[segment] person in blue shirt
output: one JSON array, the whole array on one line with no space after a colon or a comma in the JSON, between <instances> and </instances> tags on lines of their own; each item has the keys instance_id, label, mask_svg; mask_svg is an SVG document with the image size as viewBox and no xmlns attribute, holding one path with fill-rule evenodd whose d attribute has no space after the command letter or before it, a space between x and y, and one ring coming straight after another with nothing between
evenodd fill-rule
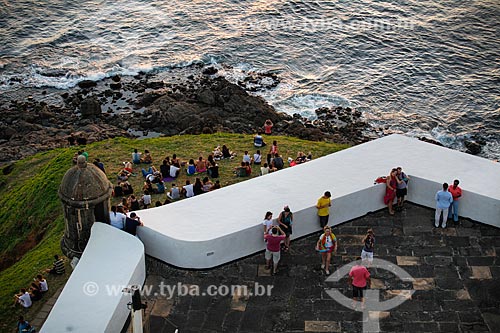
<instances>
[{"instance_id":1,"label":"person in blue shirt","mask_svg":"<svg viewBox=\"0 0 500 333\"><path fill-rule=\"evenodd\" d=\"M446 228L446 224L448 215L448 210L453 201L452 194L448 190L448 183L443 183L443 189L437 192L435 196L436 203L435 222L435 227L438 229L441 215L441 213L443 217L442 228Z\"/></svg>"},{"instance_id":2,"label":"person in blue shirt","mask_svg":"<svg viewBox=\"0 0 500 333\"><path fill-rule=\"evenodd\" d=\"M266 146L266 143L265 143L260 131L254 137L254 146L257 147L262 147Z\"/></svg>"}]
</instances>

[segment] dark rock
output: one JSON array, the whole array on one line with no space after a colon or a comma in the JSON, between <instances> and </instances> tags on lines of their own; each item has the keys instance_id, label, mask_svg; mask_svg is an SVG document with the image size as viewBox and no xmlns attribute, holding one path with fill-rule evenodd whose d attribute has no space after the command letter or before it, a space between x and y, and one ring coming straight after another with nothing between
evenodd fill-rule
<instances>
[{"instance_id":1,"label":"dark rock","mask_svg":"<svg viewBox=\"0 0 500 333\"><path fill-rule=\"evenodd\" d=\"M80 112L83 118L84 117L92 117L101 114L102 110L101 111L101 106L98 99L95 97L90 97L83 100L80 105Z\"/></svg>"},{"instance_id":2,"label":"dark rock","mask_svg":"<svg viewBox=\"0 0 500 333\"><path fill-rule=\"evenodd\" d=\"M214 105L215 103L215 97L214 93L210 90L208 89L204 89L206 90L201 91L197 97L198 101L208 105Z\"/></svg>"},{"instance_id":3,"label":"dark rock","mask_svg":"<svg viewBox=\"0 0 500 333\"><path fill-rule=\"evenodd\" d=\"M118 75L114 75L111 79L115 82L119 82L121 81L121 77Z\"/></svg>"},{"instance_id":4,"label":"dark rock","mask_svg":"<svg viewBox=\"0 0 500 333\"><path fill-rule=\"evenodd\" d=\"M202 73L205 75L213 75L217 73L218 71L218 69L214 67L210 66L211 67L206 67L208 68L203 69Z\"/></svg>"},{"instance_id":5,"label":"dark rock","mask_svg":"<svg viewBox=\"0 0 500 333\"><path fill-rule=\"evenodd\" d=\"M79 81L78 86L83 89L88 89L96 86L98 84L94 81L90 80L84 80L80 82Z\"/></svg>"},{"instance_id":6,"label":"dark rock","mask_svg":"<svg viewBox=\"0 0 500 333\"><path fill-rule=\"evenodd\" d=\"M3 175L7 175L11 173L13 171L14 167L15 164L13 163L11 164L10 164L6 166L2 169L2 173Z\"/></svg>"},{"instance_id":7,"label":"dark rock","mask_svg":"<svg viewBox=\"0 0 500 333\"><path fill-rule=\"evenodd\" d=\"M115 82L117 83L110 83L110 88L114 90L118 90L121 89L122 85L120 82Z\"/></svg>"},{"instance_id":8,"label":"dark rock","mask_svg":"<svg viewBox=\"0 0 500 333\"><path fill-rule=\"evenodd\" d=\"M466 152L473 155L476 155L480 153L482 149L481 145L476 142L472 141L466 141L468 140L464 141L464 144L467 149Z\"/></svg>"}]
</instances>

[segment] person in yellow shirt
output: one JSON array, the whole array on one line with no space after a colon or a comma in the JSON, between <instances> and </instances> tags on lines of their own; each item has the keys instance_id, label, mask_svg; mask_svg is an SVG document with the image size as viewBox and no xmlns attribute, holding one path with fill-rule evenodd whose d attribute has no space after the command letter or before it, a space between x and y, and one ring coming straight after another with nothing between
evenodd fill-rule
<instances>
[{"instance_id":1,"label":"person in yellow shirt","mask_svg":"<svg viewBox=\"0 0 500 333\"><path fill-rule=\"evenodd\" d=\"M319 198L316 207L318 210L318 214L321 228L323 228L328 224L329 216L329 207L331 207L331 193L328 191L326 191L323 196Z\"/></svg>"}]
</instances>

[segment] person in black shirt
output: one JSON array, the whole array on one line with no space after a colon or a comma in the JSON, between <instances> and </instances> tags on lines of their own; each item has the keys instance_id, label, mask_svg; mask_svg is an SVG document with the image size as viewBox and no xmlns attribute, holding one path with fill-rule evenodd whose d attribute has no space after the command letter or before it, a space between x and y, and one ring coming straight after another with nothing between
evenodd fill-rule
<instances>
[{"instance_id":1,"label":"person in black shirt","mask_svg":"<svg viewBox=\"0 0 500 333\"><path fill-rule=\"evenodd\" d=\"M131 212L130 217L126 217L124 230L129 233L135 236L136 236L137 228L139 226L143 226L143 224L140 219L141 218L137 216L135 212Z\"/></svg>"}]
</instances>

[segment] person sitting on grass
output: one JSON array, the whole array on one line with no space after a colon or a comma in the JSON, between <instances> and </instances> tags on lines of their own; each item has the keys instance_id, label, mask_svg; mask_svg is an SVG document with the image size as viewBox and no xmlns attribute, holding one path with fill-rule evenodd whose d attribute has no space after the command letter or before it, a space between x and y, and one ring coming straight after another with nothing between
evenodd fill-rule
<instances>
[{"instance_id":1,"label":"person sitting on grass","mask_svg":"<svg viewBox=\"0 0 500 333\"><path fill-rule=\"evenodd\" d=\"M36 329L30 325L28 321L24 320L24 318L23 316L19 316L18 320L16 333L32 333L36 332Z\"/></svg>"},{"instance_id":2,"label":"person sitting on grass","mask_svg":"<svg viewBox=\"0 0 500 333\"><path fill-rule=\"evenodd\" d=\"M172 184L172 188L171 189L167 194L166 196L170 199L173 200L178 200L180 197L180 189L175 185L177 184Z\"/></svg>"},{"instance_id":3,"label":"person sitting on grass","mask_svg":"<svg viewBox=\"0 0 500 333\"><path fill-rule=\"evenodd\" d=\"M189 198L194 196L194 193L193 184L190 183L190 180L186 180L186 185L182 187L181 193L185 198Z\"/></svg>"},{"instance_id":4,"label":"person sitting on grass","mask_svg":"<svg viewBox=\"0 0 500 333\"><path fill-rule=\"evenodd\" d=\"M223 159L223 154L221 149L220 146L218 146L214 148L213 153L214 160L219 160Z\"/></svg>"},{"instance_id":5,"label":"person sitting on grass","mask_svg":"<svg viewBox=\"0 0 500 333\"><path fill-rule=\"evenodd\" d=\"M21 288L19 293L15 295L14 296L14 302L13 307L14 307L18 304L20 304L22 307L27 308L31 307L32 303L32 301L30 295L25 288Z\"/></svg>"},{"instance_id":6,"label":"person sitting on grass","mask_svg":"<svg viewBox=\"0 0 500 333\"><path fill-rule=\"evenodd\" d=\"M283 169L284 165L283 159L280 157L278 153L276 153L272 161L271 171L277 171Z\"/></svg>"},{"instance_id":7,"label":"person sitting on grass","mask_svg":"<svg viewBox=\"0 0 500 333\"><path fill-rule=\"evenodd\" d=\"M167 159L164 159L161 166L160 167L160 171L162 179L167 179L165 178L169 177L170 168L170 164L169 166Z\"/></svg>"},{"instance_id":8,"label":"person sitting on grass","mask_svg":"<svg viewBox=\"0 0 500 333\"><path fill-rule=\"evenodd\" d=\"M141 199L142 205L143 203L143 208L145 209L149 208L149 205L151 205L152 199L149 191L147 190L145 190L143 195Z\"/></svg>"},{"instance_id":9,"label":"person sitting on grass","mask_svg":"<svg viewBox=\"0 0 500 333\"><path fill-rule=\"evenodd\" d=\"M56 254L55 256L54 254L54 260L52 268L46 269L46 272L50 274L61 275L65 274L65 264L63 259L61 258Z\"/></svg>"},{"instance_id":10,"label":"person sitting on grass","mask_svg":"<svg viewBox=\"0 0 500 333\"><path fill-rule=\"evenodd\" d=\"M204 177L202 181L203 186L202 190L204 191L202 192L208 192L213 185L213 184L209 179L208 177Z\"/></svg>"},{"instance_id":11,"label":"person sitting on grass","mask_svg":"<svg viewBox=\"0 0 500 333\"><path fill-rule=\"evenodd\" d=\"M202 156L200 156L196 164L196 172L199 173L203 173L207 171L207 165L205 161Z\"/></svg>"},{"instance_id":12,"label":"person sitting on grass","mask_svg":"<svg viewBox=\"0 0 500 333\"><path fill-rule=\"evenodd\" d=\"M180 169L182 163L180 159L176 157L178 156L174 153L172 156L171 163L171 165L173 165Z\"/></svg>"},{"instance_id":13,"label":"person sitting on grass","mask_svg":"<svg viewBox=\"0 0 500 333\"><path fill-rule=\"evenodd\" d=\"M151 164L153 161L152 157L149 151L150 150L145 150L145 151L141 158L141 163L147 164Z\"/></svg>"},{"instance_id":14,"label":"person sitting on grass","mask_svg":"<svg viewBox=\"0 0 500 333\"><path fill-rule=\"evenodd\" d=\"M265 164L260 168L260 173L261 175L265 175L269 173L270 171L270 169L267 163L263 163Z\"/></svg>"},{"instance_id":15,"label":"person sitting on grass","mask_svg":"<svg viewBox=\"0 0 500 333\"><path fill-rule=\"evenodd\" d=\"M163 181L160 180L156 185L157 187L156 193L160 194L165 193L165 186L163 182Z\"/></svg>"},{"instance_id":16,"label":"person sitting on grass","mask_svg":"<svg viewBox=\"0 0 500 333\"><path fill-rule=\"evenodd\" d=\"M128 204L130 211L135 211L140 210L140 204L135 195L130 195L128 198Z\"/></svg>"},{"instance_id":17,"label":"person sitting on grass","mask_svg":"<svg viewBox=\"0 0 500 333\"><path fill-rule=\"evenodd\" d=\"M143 188L142 187L143 192L146 191L148 191L150 193L154 193L153 187L151 182L148 178L144 183Z\"/></svg>"},{"instance_id":18,"label":"person sitting on grass","mask_svg":"<svg viewBox=\"0 0 500 333\"><path fill-rule=\"evenodd\" d=\"M222 146L222 150L223 158L226 159L233 159L236 155L237 154L229 150L229 148L225 145Z\"/></svg>"},{"instance_id":19,"label":"person sitting on grass","mask_svg":"<svg viewBox=\"0 0 500 333\"><path fill-rule=\"evenodd\" d=\"M186 168L187 175L194 175L196 172L196 167L195 163L193 159L190 159L188 163L187 170Z\"/></svg>"},{"instance_id":20,"label":"person sitting on grass","mask_svg":"<svg viewBox=\"0 0 500 333\"><path fill-rule=\"evenodd\" d=\"M217 190L215 189L219 189L221 188L220 181L218 180L216 180L212 187L211 186L210 191Z\"/></svg>"},{"instance_id":21,"label":"person sitting on grass","mask_svg":"<svg viewBox=\"0 0 500 333\"><path fill-rule=\"evenodd\" d=\"M171 178L177 178L179 175L180 171L180 167L175 166L177 165L172 164L170 167L169 174Z\"/></svg>"},{"instance_id":22,"label":"person sitting on grass","mask_svg":"<svg viewBox=\"0 0 500 333\"><path fill-rule=\"evenodd\" d=\"M251 176L252 172L252 171L251 167L250 162L245 162L245 166L246 176Z\"/></svg>"},{"instance_id":23,"label":"person sitting on grass","mask_svg":"<svg viewBox=\"0 0 500 333\"><path fill-rule=\"evenodd\" d=\"M253 141L255 147L262 147L266 146L266 143L265 143L260 131L254 136Z\"/></svg>"},{"instance_id":24,"label":"person sitting on grass","mask_svg":"<svg viewBox=\"0 0 500 333\"><path fill-rule=\"evenodd\" d=\"M198 195L202 194L204 193L203 189L203 185L200 179L201 178L196 178L195 182L193 186L193 191L195 196Z\"/></svg>"},{"instance_id":25,"label":"person sitting on grass","mask_svg":"<svg viewBox=\"0 0 500 333\"><path fill-rule=\"evenodd\" d=\"M242 161L240 166L235 168L235 171L234 171L237 177L246 177L247 175L246 170L246 163Z\"/></svg>"},{"instance_id":26,"label":"person sitting on grass","mask_svg":"<svg viewBox=\"0 0 500 333\"><path fill-rule=\"evenodd\" d=\"M258 165L260 165L262 160L262 156L260 150L257 150L255 154L253 156L253 164Z\"/></svg>"},{"instance_id":27,"label":"person sitting on grass","mask_svg":"<svg viewBox=\"0 0 500 333\"><path fill-rule=\"evenodd\" d=\"M136 164L140 164L141 162L141 155L136 148L135 150L134 148L134 152L132 154L132 163Z\"/></svg>"},{"instance_id":28,"label":"person sitting on grass","mask_svg":"<svg viewBox=\"0 0 500 333\"><path fill-rule=\"evenodd\" d=\"M251 163L252 161L252 159L249 154L248 151L244 151L244 154L242 158L242 161L246 163L246 162Z\"/></svg>"},{"instance_id":29,"label":"person sitting on grass","mask_svg":"<svg viewBox=\"0 0 500 333\"><path fill-rule=\"evenodd\" d=\"M305 162L307 161L307 157L306 156L303 152L299 151L295 160L296 165L297 164L300 164Z\"/></svg>"}]
</instances>

